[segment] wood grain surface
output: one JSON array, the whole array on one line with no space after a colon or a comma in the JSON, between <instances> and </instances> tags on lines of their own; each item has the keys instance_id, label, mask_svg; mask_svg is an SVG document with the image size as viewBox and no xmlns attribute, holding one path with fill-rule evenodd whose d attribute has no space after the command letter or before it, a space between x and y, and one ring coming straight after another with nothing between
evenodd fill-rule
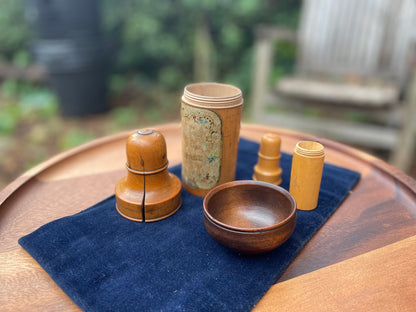
<instances>
[{"instance_id":1,"label":"wood grain surface","mask_svg":"<svg viewBox=\"0 0 416 312\"><path fill-rule=\"evenodd\" d=\"M386 302L394 303L399 300L404 308L414 303L416 284L415 279L399 281L412 269L414 274L414 260L405 260L412 255L405 251L407 245L414 247L414 237L416 233L416 181L377 158L336 142L282 129L242 124L241 137L258 141L267 132L276 132L282 137L282 151L292 153L296 143L301 140L317 140L325 146L326 161L361 172L361 180L334 214L303 249L278 281L296 284L296 278L302 278L308 291L303 293L302 288L278 287L279 298L267 295L258 306L259 310L275 307L278 301L288 297L286 304L292 310L297 301L290 301L291 296L302 295L300 301L312 303L317 293L313 292L312 277L322 273L321 288L333 284L337 274L345 275L353 274L355 266L350 264L362 262L361 271L371 264L372 251L381 248L383 255L391 255L399 265L393 265L398 280L395 284L403 294L399 299L386 297ZM0 306L2 311L79 311L78 307L72 302L33 259L17 243L18 238L33 231L45 223L83 210L113 194L115 185L125 174L125 142L131 130L96 140L58 155L32 169L17 179L0 192ZM166 140L170 166L181 162L180 125L170 124L152 127L162 132ZM381 289L390 281L392 276L374 268L374 278L363 278L356 289L366 291L372 288ZM338 286L334 291L334 296L320 296L321 310L331 310L334 306L334 298L339 298L348 303L351 298ZM353 297L362 312L375 309L371 295ZM376 250L376 259L383 259ZM397 249L397 242L405 247Z\"/></svg>"},{"instance_id":2,"label":"wood grain surface","mask_svg":"<svg viewBox=\"0 0 416 312\"><path fill-rule=\"evenodd\" d=\"M410 312L416 309L416 290L415 285L416 265L416 235L404 240L318 270L274 285L256 306L254 311L276 311L276 307L281 311L392 311Z\"/></svg>"}]
</instances>

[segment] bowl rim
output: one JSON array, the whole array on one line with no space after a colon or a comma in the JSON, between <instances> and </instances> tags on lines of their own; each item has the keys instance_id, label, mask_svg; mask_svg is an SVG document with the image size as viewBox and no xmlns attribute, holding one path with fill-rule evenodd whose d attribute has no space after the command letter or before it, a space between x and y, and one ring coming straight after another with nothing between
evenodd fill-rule
<instances>
[{"instance_id":1,"label":"bowl rim","mask_svg":"<svg viewBox=\"0 0 416 312\"><path fill-rule=\"evenodd\" d=\"M253 232L258 233L271 231L284 225L290 221L296 214L297 208L296 202L293 196L287 190L280 186L275 185L267 182L251 180L237 180L235 181L227 182L219 185L215 187L208 192L204 198L203 203L203 211L205 216L211 221L221 227L227 229L232 230L238 232ZM211 215L207 209L207 205L209 200L218 192L224 189L232 187L238 187L244 185L253 185L265 187L280 192L287 197L292 204L293 209L287 217L278 223L266 227L250 228L238 227L227 224L220 221L215 218Z\"/></svg>"}]
</instances>

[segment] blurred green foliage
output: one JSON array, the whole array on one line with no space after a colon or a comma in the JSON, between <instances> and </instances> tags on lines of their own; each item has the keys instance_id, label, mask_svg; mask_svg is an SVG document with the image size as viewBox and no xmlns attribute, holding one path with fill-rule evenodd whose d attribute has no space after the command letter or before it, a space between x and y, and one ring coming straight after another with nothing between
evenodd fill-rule
<instances>
[{"instance_id":1,"label":"blurred green foliage","mask_svg":"<svg viewBox=\"0 0 416 312\"><path fill-rule=\"evenodd\" d=\"M17 173L34 165L48 156L106 134L142 125L159 123L180 113L175 107L185 84L195 81L208 80L229 83L239 86L246 94L251 83L254 27L259 24L283 25L296 28L301 0L157 0L98 0L101 6L104 37L109 47L110 65L109 90L113 108L110 113L90 120L65 119L58 114L58 99L51 89L43 85L7 78L7 73L0 78L0 185L12 179ZM33 61L30 46L36 36L25 18L25 5L33 0L0 0L0 69L3 62L12 64L19 69L29 66ZM273 74L276 78L292 69L290 64L294 58L295 50L288 45L276 46L278 58Z\"/></svg>"},{"instance_id":2,"label":"blurred green foliage","mask_svg":"<svg viewBox=\"0 0 416 312\"><path fill-rule=\"evenodd\" d=\"M295 62L296 48L296 44L292 42L281 41L275 45L275 53L277 62L277 66L274 66L271 73L271 81L276 82L278 79L291 73L294 71Z\"/></svg>"},{"instance_id":3,"label":"blurred green foliage","mask_svg":"<svg viewBox=\"0 0 416 312\"><path fill-rule=\"evenodd\" d=\"M1 85L0 94L1 92L0 105L0 136L10 134L15 130L19 122L24 121L29 121L34 119L41 120L45 120L55 115L58 109L58 100L54 93L47 88L19 81L15 79L6 79Z\"/></svg>"},{"instance_id":4,"label":"blurred green foliage","mask_svg":"<svg viewBox=\"0 0 416 312\"><path fill-rule=\"evenodd\" d=\"M95 138L94 134L89 132L84 129L70 129L70 130L64 133L59 143L61 151L62 150L66 150L73 147L78 146L82 144L92 140Z\"/></svg>"},{"instance_id":5,"label":"blurred green foliage","mask_svg":"<svg viewBox=\"0 0 416 312\"><path fill-rule=\"evenodd\" d=\"M182 89L185 84L194 81L194 62L195 54L194 45L199 27L207 27L211 44L209 53L213 70L213 80L236 84L245 91L249 90L252 61L253 31L255 25L266 23L296 28L301 0L265 0L261 1L245 0L162 0L158 1L148 0L101 0L103 27L107 40L112 43L111 60L111 74L110 85L112 91L122 90L127 81L124 77L128 72L130 80L135 75L144 87L155 85L171 90ZM21 67L30 64L29 44L33 35L24 19L24 0L1 0L0 5L0 46L0 59L6 59ZM286 71L287 67L285 58L282 69L276 69ZM296 51L286 49L284 53L292 53Z\"/></svg>"},{"instance_id":6,"label":"blurred green foliage","mask_svg":"<svg viewBox=\"0 0 416 312\"><path fill-rule=\"evenodd\" d=\"M213 80L235 84L241 87L244 91L248 90L251 78L253 35L254 27L260 23L271 23L277 25L284 25L295 28L298 20L300 1L286 0L275 1L271 0L260 1L244 0L233 1L229 0L175 0L156 1L146 0L127 0L116 2L109 0L103 2L104 24L108 33L118 33L119 43L114 62L114 72L134 71L145 79L171 89L181 89L184 84L191 82L195 79L193 66L195 38L198 27L207 27L212 41L211 61L214 71Z\"/></svg>"},{"instance_id":7,"label":"blurred green foliage","mask_svg":"<svg viewBox=\"0 0 416 312\"><path fill-rule=\"evenodd\" d=\"M20 63L23 54L29 55L28 49L31 36L30 29L25 21L23 3L21 0L0 0L0 7L0 60L5 59L13 60L15 56Z\"/></svg>"}]
</instances>

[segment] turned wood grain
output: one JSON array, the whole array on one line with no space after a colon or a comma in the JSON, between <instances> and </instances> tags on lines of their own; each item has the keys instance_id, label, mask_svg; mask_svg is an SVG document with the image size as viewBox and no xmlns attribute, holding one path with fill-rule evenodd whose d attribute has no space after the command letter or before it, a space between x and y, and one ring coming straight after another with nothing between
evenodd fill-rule
<instances>
[{"instance_id":1,"label":"turned wood grain","mask_svg":"<svg viewBox=\"0 0 416 312\"><path fill-rule=\"evenodd\" d=\"M204 214L204 225L208 233L219 243L245 254L255 254L268 252L278 247L288 240L296 227L297 213L297 208L295 200L289 192L281 187L260 181L246 180L225 183L214 188L205 196L203 204Z\"/></svg>"},{"instance_id":2,"label":"turned wood grain","mask_svg":"<svg viewBox=\"0 0 416 312\"><path fill-rule=\"evenodd\" d=\"M113 194L115 185L125 174L125 142L131 130L85 144L58 155L32 169L17 179L0 192L0 302L1 310L20 311L79 310L31 257L24 252L17 242L18 238L31 232L40 226L55 219L81 211ZM275 132L281 136L282 151L292 153L296 143L301 140L317 140L325 146L326 161L362 172L361 180L334 214L303 249L281 277L280 282L341 262L416 235L416 181L377 158L342 144L308 135L282 129L243 124L240 136L259 141L266 132ZM169 165L173 166L181 161L180 126L176 124L154 126L164 135L167 145Z\"/></svg>"},{"instance_id":3,"label":"turned wood grain","mask_svg":"<svg viewBox=\"0 0 416 312\"><path fill-rule=\"evenodd\" d=\"M415 285L416 265L416 236L404 240L310 273L273 285L252 311L308 311L397 311L406 312L415 311L416 303L416 289Z\"/></svg>"},{"instance_id":4,"label":"turned wood grain","mask_svg":"<svg viewBox=\"0 0 416 312\"><path fill-rule=\"evenodd\" d=\"M291 172L291 177L289 191L294 197L297 203L297 208L300 210L312 210L317 208L320 189L325 155L324 146L319 143L312 141L301 141L297 143L293 156Z\"/></svg>"},{"instance_id":5,"label":"turned wood grain","mask_svg":"<svg viewBox=\"0 0 416 312\"><path fill-rule=\"evenodd\" d=\"M238 151L238 141L241 123L243 96L241 90L234 86L226 84L206 82L190 84L186 86L182 97L181 116L183 159L182 182L184 188L193 195L203 197L215 186L235 180L236 162ZM206 121L202 124L194 122L196 116ZM216 157L215 161L210 161L206 166L206 160L212 156ZM198 178L201 173L210 177L205 180Z\"/></svg>"},{"instance_id":6,"label":"turned wood grain","mask_svg":"<svg viewBox=\"0 0 416 312\"><path fill-rule=\"evenodd\" d=\"M117 182L115 189L116 203L117 211L124 217L133 221L146 222L154 222L167 218L177 211L181 205L181 182L179 178L173 174L168 172L168 162L166 144L163 134L156 130L146 129L131 133L128 138L126 144L126 176Z\"/></svg>"},{"instance_id":7,"label":"turned wood grain","mask_svg":"<svg viewBox=\"0 0 416 312\"><path fill-rule=\"evenodd\" d=\"M22 249L17 249L12 251L2 253L0 264L1 279L0 288L0 310L13 312L16 311L79 311L78 306L60 289L40 266L35 262L31 256Z\"/></svg>"},{"instance_id":8,"label":"turned wood grain","mask_svg":"<svg viewBox=\"0 0 416 312\"><path fill-rule=\"evenodd\" d=\"M282 170L280 167L281 151L280 153L281 144L281 140L280 136L275 133L267 133L262 136L258 153L258 160L256 165L254 166L252 180L263 181L277 185L280 185L282 182Z\"/></svg>"}]
</instances>

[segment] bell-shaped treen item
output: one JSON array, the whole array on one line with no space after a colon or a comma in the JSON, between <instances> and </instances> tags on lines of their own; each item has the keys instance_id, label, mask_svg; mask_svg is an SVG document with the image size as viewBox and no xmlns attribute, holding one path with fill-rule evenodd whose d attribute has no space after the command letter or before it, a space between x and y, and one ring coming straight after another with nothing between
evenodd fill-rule
<instances>
[{"instance_id":1,"label":"bell-shaped treen item","mask_svg":"<svg viewBox=\"0 0 416 312\"><path fill-rule=\"evenodd\" d=\"M168 172L168 163L166 145L165 139L161 133L155 130L146 129L134 132L129 137L126 144L126 150L127 160L126 164L127 172L127 176L121 179L117 184L115 190L117 211L124 217L128 219L140 222L152 222L164 219L175 213L181 207L181 183L178 177Z\"/></svg>"}]
</instances>

